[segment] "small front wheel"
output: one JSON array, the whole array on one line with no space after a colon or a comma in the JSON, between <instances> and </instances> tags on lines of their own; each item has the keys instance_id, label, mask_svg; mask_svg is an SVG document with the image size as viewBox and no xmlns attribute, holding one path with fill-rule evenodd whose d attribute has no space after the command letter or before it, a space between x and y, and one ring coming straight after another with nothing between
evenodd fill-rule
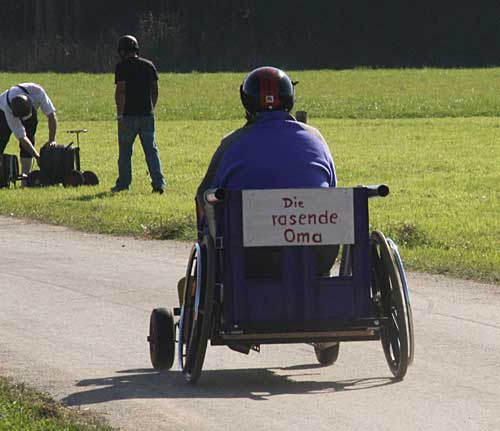
<instances>
[{"instance_id":1,"label":"small front wheel","mask_svg":"<svg viewBox=\"0 0 500 431\"><path fill-rule=\"evenodd\" d=\"M150 318L150 322L148 342L149 342L151 363L156 370L167 370L171 368L174 362L175 350L175 329L173 316L171 312L164 308L157 308L152 311Z\"/></svg>"},{"instance_id":2,"label":"small front wheel","mask_svg":"<svg viewBox=\"0 0 500 431\"><path fill-rule=\"evenodd\" d=\"M32 170L27 176L25 180L25 183L26 187L42 187L48 185L49 185L49 181L45 175L39 170Z\"/></svg>"},{"instance_id":3,"label":"small front wheel","mask_svg":"<svg viewBox=\"0 0 500 431\"><path fill-rule=\"evenodd\" d=\"M326 347L320 344L315 344L314 347L316 357L319 363L324 366L328 366L334 364L338 358L339 353L339 349L340 343L337 342L333 345Z\"/></svg>"},{"instance_id":4,"label":"small front wheel","mask_svg":"<svg viewBox=\"0 0 500 431\"><path fill-rule=\"evenodd\" d=\"M80 186L84 184L84 179L83 175L80 171L74 170L73 169L70 173L63 178L63 183L64 187L76 187Z\"/></svg>"},{"instance_id":5,"label":"small front wheel","mask_svg":"<svg viewBox=\"0 0 500 431\"><path fill-rule=\"evenodd\" d=\"M99 180L97 176L94 172L90 171L83 171L82 176L83 174L84 184L85 185L94 186L99 184Z\"/></svg>"}]
</instances>

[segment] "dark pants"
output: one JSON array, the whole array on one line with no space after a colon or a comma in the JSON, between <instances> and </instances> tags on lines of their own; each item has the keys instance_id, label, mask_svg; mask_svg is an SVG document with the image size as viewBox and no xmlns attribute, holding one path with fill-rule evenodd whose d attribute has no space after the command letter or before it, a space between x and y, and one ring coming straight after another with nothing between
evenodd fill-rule
<instances>
[{"instance_id":1,"label":"dark pants","mask_svg":"<svg viewBox=\"0 0 500 431\"><path fill-rule=\"evenodd\" d=\"M9 141L12 132L11 131L7 123L4 112L0 109L0 154L3 153ZM32 109L32 115L28 120L21 122L25 128L26 132L28 138L34 146L35 144L35 136L37 128L38 123L37 116L37 111L34 109ZM30 158L33 156L28 152L20 145L20 158Z\"/></svg>"}]
</instances>

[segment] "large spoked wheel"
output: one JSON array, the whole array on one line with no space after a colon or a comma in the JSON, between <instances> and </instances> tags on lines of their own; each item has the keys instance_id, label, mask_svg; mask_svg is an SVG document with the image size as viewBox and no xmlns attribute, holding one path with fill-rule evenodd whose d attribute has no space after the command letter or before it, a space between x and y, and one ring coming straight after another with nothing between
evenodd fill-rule
<instances>
[{"instance_id":1,"label":"large spoked wheel","mask_svg":"<svg viewBox=\"0 0 500 431\"><path fill-rule=\"evenodd\" d=\"M151 362L153 367L158 370L167 370L171 368L173 364L175 355L175 329L173 316L171 312L164 308L157 308L152 311L150 318L149 334L148 338Z\"/></svg>"},{"instance_id":2,"label":"large spoked wheel","mask_svg":"<svg viewBox=\"0 0 500 431\"><path fill-rule=\"evenodd\" d=\"M334 364L338 358L339 352L340 343L337 342L333 345L323 345L320 343L314 345L315 354L317 359L320 364L324 366L328 366Z\"/></svg>"},{"instance_id":3,"label":"large spoked wheel","mask_svg":"<svg viewBox=\"0 0 500 431\"><path fill-rule=\"evenodd\" d=\"M398 270L403 289L404 297L404 301L406 309L406 313L408 329L409 341L409 366L413 363L414 358L415 344L414 330L413 319L413 315L411 305L408 285L406 275L403 264L397 245L389 238L386 239L394 255L395 260Z\"/></svg>"},{"instance_id":4,"label":"large spoked wheel","mask_svg":"<svg viewBox=\"0 0 500 431\"><path fill-rule=\"evenodd\" d=\"M382 232L374 231L371 236L372 282L373 294L380 307L382 317L389 317L389 323L381 327L381 341L388 365L393 375L400 380L405 377L410 360L410 334L408 323L407 308L399 271L395 262L394 254Z\"/></svg>"},{"instance_id":5,"label":"large spoked wheel","mask_svg":"<svg viewBox=\"0 0 500 431\"><path fill-rule=\"evenodd\" d=\"M210 236L206 235L201 242L194 245L190 255L186 273L184 295L179 325L179 335L178 358L180 368L185 378L188 383L195 383L200 376L204 360L211 327L214 290L214 249L213 242Z\"/></svg>"}]
</instances>

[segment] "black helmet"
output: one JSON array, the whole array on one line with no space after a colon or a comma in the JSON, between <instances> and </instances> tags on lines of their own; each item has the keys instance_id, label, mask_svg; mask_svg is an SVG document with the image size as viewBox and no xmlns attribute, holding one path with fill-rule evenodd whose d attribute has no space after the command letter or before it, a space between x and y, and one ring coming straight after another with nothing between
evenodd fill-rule
<instances>
[{"instance_id":1,"label":"black helmet","mask_svg":"<svg viewBox=\"0 0 500 431\"><path fill-rule=\"evenodd\" d=\"M134 36L130 35L123 35L119 40L117 49L120 56L123 56L129 53L136 52L140 51L139 50L139 45L137 40Z\"/></svg>"},{"instance_id":2,"label":"black helmet","mask_svg":"<svg viewBox=\"0 0 500 431\"><path fill-rule=\"evenodd\" d=\"M288 112L292 109L294 102L294 85L286 73L279 69L272 67L262 67L254 70L248 74L240 87L240 95L242 103L248 113L253 115L257 112L270 111L284 111Z\"/></svg>"},{"instance_id":3,"label":"black helmet","mask_svg":"<svg viewBox=\"0 0 500 431\"><path fill-rule=\"evenodd\" d=\"M27 117L31 116L32 112L32 107L30 102L27 96L23 94L24 95L19 95L11 99L11 109L14 116L23 119L27 119Z\"/></svg>"}]
</instances>

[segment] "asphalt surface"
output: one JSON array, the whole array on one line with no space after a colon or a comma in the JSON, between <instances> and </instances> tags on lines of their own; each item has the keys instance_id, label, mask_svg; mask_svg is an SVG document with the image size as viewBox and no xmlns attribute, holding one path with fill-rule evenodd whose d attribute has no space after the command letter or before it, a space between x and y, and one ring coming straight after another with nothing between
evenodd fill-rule
<instances>
[{"instance_id":1,"label":"asphalt surface","mask_svg":"<svg viewBox=\"0 0 500 431\"><path fill-rule=\"evenodd\" d=\"M176 363L171 371L159 373L152 369L146 340L151 309L158 306L177 307L175 283L185 270L190 244L103 236L75 232L63 227L39 224L0 216L0 374L35 386L74 408L91 409L105 416L111 424L124 430L382 430L461 430L500 431L500 287L421 274L409 274L416 335L415 361L403 382L393 380L379 342L342 343L338 362L332 367L318 367L311 347L306 345L263 346L261 353L240 354L223 347L209 347L202 375L197 386L185 385Z\"/></svg>"}]
</instances>

